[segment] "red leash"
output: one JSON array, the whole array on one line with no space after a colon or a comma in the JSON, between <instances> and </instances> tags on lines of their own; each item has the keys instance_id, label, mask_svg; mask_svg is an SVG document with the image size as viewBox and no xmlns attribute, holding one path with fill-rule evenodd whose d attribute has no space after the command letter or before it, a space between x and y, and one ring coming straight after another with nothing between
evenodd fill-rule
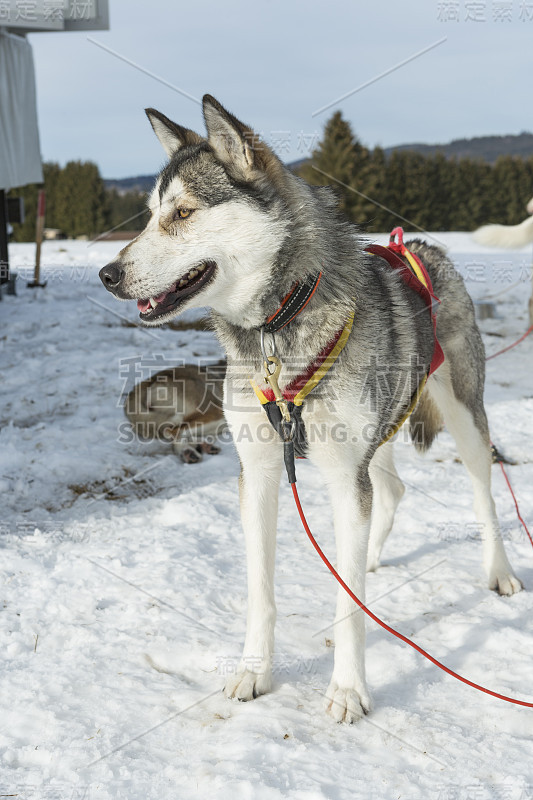
<instances>
[{"instance_id":1,"label":"red leash","mask_svg":"<svg viewBox=\"0 0 533 800\"><path fill-rule=\"evenodd\" d=\"M495 692L465 678L447 667L414 642L385 623L364 605L344 581L327 558L316 541L308 525L300 502L296 485L296 478L294 464L294 448L291 435L287 432L283 437L284 441L284 455L286 468L294 498L304 529L313 546L326 566L338 582L360 609L386 631L410 646L438 667L459 681L486 694L516 705L533 708L533 703L520 700ZM405 249L403 245L403 230L399 228L392 231L389 248L377 248L378 252L369 247L368 250L384 257L389 261L389 255L392 259L391 249L402 254ZM514 501L519 520L524 527L532 545L533 540L519 510L517 501L501 460L500 465L505 479ZM511 345L486 358L486 361L503 354L517 345L527 337L533 330L532 324L524 335ZM432 293L431 283L422 265L417 258L417 263L422 270L429 284L429 305L435 330L436 324L433 306L431 300L435 299ZM412 279L411 273L402 262L400 266L390 262L392 266L406 271L406 278ZM398 244L393 240L398 235ZM419 291L421 287L412 287ZM437 350L438 343L435 336ZM440 364L440 360L434 368Z\"/></svg>"},{"instance_id":2,"label":"red leash","mask_svg":"<svg viewBox=\"0 0 533 800\"><path fill-rule=\"evenodd\" d=\"M486 356L486 361L490 360L508 351L513 348L525 339L533 330L533 325L531 325L525 333L516 341L512 344L493 354L487 357Z\"/></svg>"},{"instance_id":3,"label":"red leash","mask_svg":"<svg viewBox=\"0 0 533 800\"><path fill-rule=\"evenodd\" d=\"M533 539L524 520L521 515L517 500L504 467L502 461L498 461L504 477L514 502L518 518L525 530L530 541L533 547ZM533 330L533 325L531 325L525 333L516 341L512 344L495 353L490 356L486 357L486 361L490 360L512 349L526 338Z\"/></svg>"},{"instance_id":4,"label":"red leash","mask_svg":"<svg viewBox=\"0 0 533 800\"><path fill-rule=\"evenodd\" d=\"M450 669L433 657L414 642L385 623L364 605L343 580L324 554L314 537L306 521L300 502L295 482L291 486L297 508L304 528L313 546L327 567L339 583L359 607L363 611L380 626L393 635L412 647L438 667L456 679L476 689L499 699L518 705L533 708L533 702L527 702L509 697L490 690L463 677Z\"/></svg>"},{"instance_id":5,"label":"red leash","mask_svg":"<svg viewBox=\"0 0 533 800\"><path fill-rule=\"evenodd\" d=\"M331 573L360 609L382 628L414 649L435 665L459 681L486 694L516 705L533 708L533 702L528 702L509 697L491 690L465 678L447 667L414 642L385 623L364 605L344 581L327 558L316 541L307 523L300 501L296 485L296 478L294 470L294 455L292 451L292 443L285 441L285 461L291 487L296 505L305 531L311 543ZM503 474L514 501L518 517L524 527L533 547L533 541L525 522L520 513L517 501L501 460L499 463ZM510 349L524 339L533 329L532 325L529 330L515 343L490 357L490 359Z\"/></svg>"},{"instance_id":6,"label":"red leash","mask_svg":"<svg viewBox=\"0 0 533 800\"><path fill-rule=\"evenodd\" d=\"M521 515L516 497L513 490L508 477L504 468L503 464L500 460L499 463L504 477L513 499L517 513L517 515L527 534L527 535L533 547L533 541L532 537L524 520Z\"/></svg>"}]
</instances>

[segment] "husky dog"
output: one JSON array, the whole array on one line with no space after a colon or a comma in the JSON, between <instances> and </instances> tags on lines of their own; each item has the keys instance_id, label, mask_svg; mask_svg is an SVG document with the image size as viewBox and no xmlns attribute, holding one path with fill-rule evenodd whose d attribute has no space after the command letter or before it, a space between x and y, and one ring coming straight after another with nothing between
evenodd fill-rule
<instances>
[{"instance_id":1,"label":"husky dog","mask_svg":"<svg viewBox=\"0 0 533 800\"><path fill-rule=\"evenodd\" d=\"M533 216L530 216L517 225L487 224L474 231L472 235L473 239L479 244L489 247L512 249L524 247L528 244L533 243ZM532 294L529 300L529 319L530 325L533 325L533 288ZM533 215L533 198L526 204L526 209L530 215Z\"/></svg>"},{"instance_id":2,"label":"husky dog","mask_svg":"<svg viewBox=\"0 0 533 800\"><path fill-rule=\"evenodd\" d=\"M158 178L149 202L151 217L144 231L99 272L105 287L121 300L137 300L142 322L155 326L194 306L211 306L214 326L229 359L224 389L224 409L241 461L240 499L248 568L248 607L245 646L239 670L225 685L226 696L245 701L270 690L276 612L273 581L279 483L283 465L283 448L278 434L270 427L248 380L265 387L259 331L295 285L321 270L321 281L304 310L274 336L282 368L278 381L281 389L301 373L332 340L354 312L353 327L339 358L303 406L302 417L308 436L308 457L320 468L331 499L337 548L337 571L364 602L365 569L375 569L404 488L394 466L390 443L380 447L385 434L403 415L432 359L435 335L426 304L381 258L366 252L355 228L339 212L331 189L310 186L290 172L254 132L207 94L203 101L207 137L179 126L157 111L147 110L148 117L170 160ZM418 449L428 449L444 419L473 482L475 512L483 530L483 560L490 588L508 596L522 589L505 554L491 492L491 455L487 420L483 404L484 352L472 305L461 278L441 250L417 240L406 244L424 262L441 302L437 332L446 362L428 379L413 419ZM354 613L350 597L339 588L333 674L327 693L327 710L336 721L354 722L370 709L364 663L365 615Z\"/></svg>"},{"instance_id":3,"label":"husky dog","mask_svg":"<svg viewBox=\"0 0 533 800\"><path fill-rule=\"evenodd\" d=\"M136 385L127 397L124 409L136 435L142 439L157 439L172 443L173 450L186 463L196 463L202 460L202 453L217 454L220 449L210 441L218 436L225 427L222 408L222 390L226 369L225 360L209 365L185 365L160 371Z\"/></svg>"}]
</instances>

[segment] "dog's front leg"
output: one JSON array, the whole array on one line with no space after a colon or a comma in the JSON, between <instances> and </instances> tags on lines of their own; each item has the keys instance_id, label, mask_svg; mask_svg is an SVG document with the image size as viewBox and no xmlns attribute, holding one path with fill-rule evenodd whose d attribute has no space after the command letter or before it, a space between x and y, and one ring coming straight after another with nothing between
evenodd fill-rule
<instances>
[{"instance_id":1,"label":"dog's front leg","mask_svg":"<svg viewBox=\"0 0 533 800\"><path fill-rule=\"evenodd\" d=\"M365 616L343 588L339 587L338 592L334 638L335 642L333 675L326 695L328 712L336 721L352 723L368 712L371 705L365 679ZM370 483L369 479L352 479L352 486L347 485L348 475L339 473L338 478L329 484L329 491L333 507L336 543L337 547L337 570L343 579L361 601L365 603L365 584L372 490L370 486L356 485Z\"/></svg>"},{"instance_id":2,"label":"dog's front leg","mask_svg":"<svg viewBox=\"0 0 533 800\"><path fill-rule=\"evenodd\" d=\"M345 582L364 603L366 566L372 499L372 488L367 468L355 465L342 446L330 446L320 455L317 450L313 453L327 483L333 510L337 555L337 570ZM334 632L335 645L333 674L326 695L326 710L336 721L354 723L370 710L371 704L366 684L365 671L365 617L342 587L339 587Z\"/></svg>"},{"instance_id":3,"label":"dog's front leg","mask_svg":"<svg viewBox=\"0 0 533 800\"><path fill-rule=\"evenodd\" d=\"M276 612L274 596L274 570L279 484L282 465L282 445L274 432L269 430L269 425L264 415L260 417L260 431L255 426L257 415L245 415L249 418L237 427L227 413L241 462L241 472L239 484L242 526L245 534L248 578L248 596L247 627L243 655L237 673L228 680L225 687L225 696L243 701L250 700L270 690L272 677L272 661ZM252 416L253 428L248 424Z\"/></svg>"}]
</instances>

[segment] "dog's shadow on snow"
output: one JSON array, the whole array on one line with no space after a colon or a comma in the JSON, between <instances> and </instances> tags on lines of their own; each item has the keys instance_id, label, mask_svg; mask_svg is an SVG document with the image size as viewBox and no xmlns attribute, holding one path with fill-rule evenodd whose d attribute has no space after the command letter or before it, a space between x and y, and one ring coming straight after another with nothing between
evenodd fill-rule
<instances>
[{"instance_id":1,"label":"dog's shadow on snow","mask_svg":"<svg viewBox=\"0 0 533 800\"><path fill-rule=\"evenodd\" d=\"M471 571L464 567L456 572L457 598L450 602L449 595L426 611L403 618L399 621L392 620L382 612L386 622L427 650L445 665L463 676L495 691L505 691L509 675L515 673L524 660L519 651L508 653L502 645L495 654L494 639L512 628L519 632L531 629L531 611L524 602L525 592L504 598L488 588L485 577L481 571L473 584ZM419 654L415 654L416 664L400 669L401 677L385 680L379 684L373 682L372 691L376 707L397 706L399 697L411 709L411 702L416 703L419 687L429 681L440 683L444 677L438 668ZM367 643L370 654L373 645L381 642L386 633L380 628L367 631ZM521 568L519 574L526 588L533 583L533 568ZM499 613L495 603L512 604L515 613L513 617ZM440 627L443 622L447 632L440 630L424 637L424 631L434 625ZM448 585L454 563L446 565L446 575L441 582ZM509 694L520 697L522 693L519 687L507 690ZM461 615L461 628L449 619L456 615ZM461 636L461 644L446 644L448 632L454 643ZM403 565L403 559L390 559L389 565ZM470 592L467 596L460 593L464 585ZM422 547L416 552L427 553L428 547ZM399 645L390 638L391 648ZM458 693L458 704L463 701ZM405 608L411 602L407 598ZM374 609L379 616L380 609ZM426 585L424 593L429 592Z\"/></svg>"}]
</instances>

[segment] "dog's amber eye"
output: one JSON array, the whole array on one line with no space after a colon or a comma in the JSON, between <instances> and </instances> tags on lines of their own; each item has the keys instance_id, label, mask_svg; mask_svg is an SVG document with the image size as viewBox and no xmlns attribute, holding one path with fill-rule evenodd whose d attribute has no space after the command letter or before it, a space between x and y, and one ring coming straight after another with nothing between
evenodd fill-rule
<instances>
[{"instance_id":1,"label":"dog's amber eye","mask_svg":"<svg viewBox=\"0 0 533 800\"><path fill-rule=\"evenodd\" d=\"M175 220L188 218L191 215L192 211L191 209L180 208L175 211L173 216Z\"/></svg>"}]
</instances>

